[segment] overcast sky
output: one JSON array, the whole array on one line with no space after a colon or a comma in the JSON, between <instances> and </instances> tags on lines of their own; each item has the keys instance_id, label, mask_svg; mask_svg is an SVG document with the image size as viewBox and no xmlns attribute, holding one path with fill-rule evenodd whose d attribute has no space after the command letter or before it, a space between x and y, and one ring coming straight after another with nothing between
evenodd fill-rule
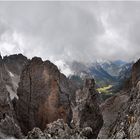
<instances>
[{"instance_id":1,"label":"overcast sky","mask_svg":"<svg viewBox=\"0 0 140 140\"><path fill-rule=\"evenodd\" d=\"M45 59L49 59L53 61L53 62L61 60L64 61L72 61L74 60L82 62L91 62L97 59L107 59L112 60L119 59L128 60L135 59L140 57L140 2L73 2L47 2L0 2L0 48L2 55L18 53L20 52L29 57L30 58L34 56L39 56Z\"/></svg>"}]
</instances>

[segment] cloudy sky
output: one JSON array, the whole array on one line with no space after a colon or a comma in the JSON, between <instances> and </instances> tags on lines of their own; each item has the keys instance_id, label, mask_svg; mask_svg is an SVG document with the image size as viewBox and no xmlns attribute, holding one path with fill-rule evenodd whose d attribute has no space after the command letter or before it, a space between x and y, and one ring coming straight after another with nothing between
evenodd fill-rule
<instances>
[{"instance_id":1,"label":"cloudy sky","mask_svg":"<svg viewBox=\"0 0 140 140\"><path fill-rule=\"evenodd\" d=\"M82 62L91 62L96 59L107 59L112 60L119 59L128 60L135 59L140 57L140 2L103 2L99 1L87 2L49 2L0 2L0 50L2 53L2 55L18 53L20 52L29 57L30 58L34 56L39 56L45 59L49 59L53 61L53 62L58 61L72 61L74 60Z\"/></svg>"}]
</instances>

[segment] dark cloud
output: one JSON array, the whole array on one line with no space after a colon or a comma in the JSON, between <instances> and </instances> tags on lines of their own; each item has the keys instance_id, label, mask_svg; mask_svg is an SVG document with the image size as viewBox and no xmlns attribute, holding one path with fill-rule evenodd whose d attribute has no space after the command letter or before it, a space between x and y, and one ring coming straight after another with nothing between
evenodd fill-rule
<instances>
[{"instance_id":1,"label":"dark cloud","mask_svg":"<svg viewBox=\"0 0 140 140\"><path fill-rule=\"evenodd\" d=\"M139 56L140 52L139 46L140 42L139 35L140 37L140 30L139 26L140 20L139 16L140 14L140 2L48 2L42 1L44 2L0 2L0 48L4 54L21 52L30 57L37 55L42 57L44 59L50 59L55 62L56 60L71 61L75 60L85 62L91 62L97 59L121 59L128 60L140 57Z\"/></svg>"}]
</instances>

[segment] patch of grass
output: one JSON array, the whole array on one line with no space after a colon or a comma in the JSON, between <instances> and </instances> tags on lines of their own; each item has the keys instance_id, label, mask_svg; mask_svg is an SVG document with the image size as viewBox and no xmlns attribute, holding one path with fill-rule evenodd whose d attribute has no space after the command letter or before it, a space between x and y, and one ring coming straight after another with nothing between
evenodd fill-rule
<instances>
[{"instance_id":1,"label":"patch of grass","mask_svg":"<svg viewBox=\"0 0 140 140\"><path fill-rule=\"evenodd\" d=\"M112 87L112 85L109 85L104 87L98 88L97 87L97 91L100 93L105 94L112 94L111 90L110 90Z\"/></svg>"}]
</instances>

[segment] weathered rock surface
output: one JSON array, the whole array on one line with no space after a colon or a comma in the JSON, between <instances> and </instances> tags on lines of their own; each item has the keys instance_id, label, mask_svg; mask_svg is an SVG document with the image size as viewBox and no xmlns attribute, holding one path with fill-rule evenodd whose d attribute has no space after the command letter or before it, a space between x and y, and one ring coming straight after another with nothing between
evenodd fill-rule
<instances>
[{"instance_id":1,"label":"weathered rock surface","mask_svg":"<svg viewBox=\"0 0 140 140\"><path fill-rule=\"evenodd\" d=\"M132 85L135 86L136 86L137 82L140 81L140 59L133 65L132 70Z\"/></svg>"},{"instance_id":2,"label":"weathered rock surface","mask_svg":"<svg viewBox=\"0 0 140 140\"><path fill-rule=\"evenodd\" d=\"M108 136L110 138L121 138L119 139L125 138L132 139L136 139L140 138L140 121L140 82L138 82L136 87L132 88L129 94L130 94L130 97L128 101L123 104L120 110L120 112L117 117L117 118L114 123L113 123Z\"/></svg>"},{"instance_id":3,"label":"weathered rock surface","mask_svg":"<svg viewBox=\"0 0 140 140\"><path fill-rule=\"evenodd\" d=\"M57 67L49 61L42 61L41 58L34 57L29 63L23 71L21 75L21 79L17 93L19 98L16 102L15 108L18 121L19 121L22 131L26 134L30 129L31 131L34 127L38 127L42 129L41 130L45 129L46 125L47 124L56 120L59 118L61 118L65 120L63 121L69 124L71 120L72 114L70 106L70 102L69 98L70 90L69 85L67 79L64 75L60 73Z\"/></svg>"},{"instance_id":4,"label":"weathered rock surface","mask_svg":"<svg viewBox=\"0 0 140 140\"><path fill-rule=\"evenodd\" d=\"M20 75L24 67L28 62L28 59L24 56L21 54L14 54L16 55L5 56L3 59L3 63L5 67L5 72L8 73L4 75L6 76L3 76L8 78L6 80L5 78L6 88L10 94L10 98L13 100L14 98L18 98L17 93L18 84L20 80Z\"/></svg>"},{"instance_id":5,"label":"weathered rock surface","mask_svg":"<svg viewBox=\"0 0 140 140\"><path fill-rule=\"evenodd\" d=\"M16 123L16 120L14 118L14 111L9 91L7 89L7 85L9 85L9 88L12 82L10 75L5 63L4 62L1 56L0 57L0 138L12 138L10 137L17 138L21 138L21 134L20 129Z\"/></svg>"},{"instance_id":6,"label":"weathered rock surface","mask_svg":"<svg viewBox=\"0 0 140 140\"><path fill-rule=\"evenodd\" d=\"M14 99L14 97L18 98L16 93L17 93L18 84L20 79L20 75L24 66L27 64L28 60L26 57L21 54L15 55L5 56L3 59L0 55L0 64L1 78L7 91L8 91L11 99Z\"/></svg>"},{"instance_id":7,"label":"weathered rock surface","mask_svg":"<svg viewBox=\"0 0 140 140\"><path fill-rule=\"evenodd\" d=\"M3 58L0 55L0 138L23 138L22 131L24 134L28 134L27 138L96 138L99 131L101 127L103 122L101 113L99 109L99 101L98 94L95 90L95 83L93 79L89 79L87 80L83 89L76 92L76 95L74 94L77 88L74 83L68 80L64 75L60 73L57 67L49 61L42 61L41 58L35 57L31 60L29 60L25 57L22 54L16 55L7 56ZM74 117L73 119L74 125L71 124L72 116L74 112ZM73 113L70 106L74 107ZM31 129L32 131L28 133Z\"/></svg>"},{"instance_id":8,"label":"weathered rock surface","mask_svg":"<svg viewBox=\"0 0 140 140\"><path fill-rule=\"evenodd\" d=\"M103 120L101 112L99 108L99 97L98 93L95 89L95 84L94 79L87 79L85 83L85 85L83 89L76 92L76 106L73 107L73 121L77 128L78 127L82 128L87 127L91 127L93 131L93 134L88 138L97 138L97 136L103 124Z\"/></svg>"},{"instance_id":9,"label":"weathered rock surface","mask_svg":"<svg viewBox=\"0 0 140 140\"><path fill-rule=\"evenodd\" d=\"M103 110L104 125L100 132L98 136L98 138L104 138L123 139L125 138L130 139L136 139L140 138L140 95L140 60L139 60L133 65L131 78L129 81L130 88L129 88L121 93L110 99L106 101L106 103L101 107L104 107ZM107 108L107 103L108 105L111 100L113 104L108 107ZM112 99L115 98L115 100ZM108 121L112 120L111 121L111 122ZM115 113L114 111L115 109Z\"/></svg>"},{"instance_id":10,"label":"weathered rock surface","mask_svg":"<svg viewBox=\"0 0 140 140\"><path fill-rule=\"evenodd\" d=\"M83 139L89 138L87 137L93 133L92 128L88 127L87 127L83 129L79 129L77 128L71 129L66 123L65 124L63 119L57 119L59 120L52 122L54 123L47 124L46 128L43 132L38 128L34 128L32 131L28 132L27 136L25 137L28 139L33 139L38 138L43 139L47 138L45 139L81 139L85 138Z\"/></svg>"},{"instance_id":11,"label":"weathered rock surface","mask_svg":"<svg viewBox=\"0 0 140 140\"><path fill-rule=\"evenodd\" d=\"M27 57L26 57L21 54L13 54L15 55L5 56L4 55L3 61L9 71L14 74L19 75L20 75L22 71L24 66L26 65L28 61Z\"/></svg>"},{"instance_id":12,"label":"weathered rock surface","mask_svg":"<svg viewBox=\"0 0 140 140\"><path fill-rule=\"evenodd\" d=\"M98 135L98 138L105 139L107 139L109 134L110 128L114 122L115 122L117 117L118 117L118 112L121 108L124 103L128 101L129 97L125 91L124 93L122 93L115 95L112 97L108 99L103 103L100 106L101 111L103 116L103 120L104 120L103 126L100 131Z\"/></svg>"},{"instance_id":13,"label":"weathered rock surface","mask_svg":"<svg viewBox=\"0 0 140 140\"><path fill-rule=\"evenodd\" d=\"M6 90L5 83L2 77L2 73L3 74L1 70L0 71L1 76L0 79L0 119L2 119L5 114L12 115L12 110L13 112L12 107L12 106L8 91Z\"/></svg>"},{"instance_id":14,"label":"weathered rock surface","mask_svg":"<svg viewBox=\"0 0 140 140\"><path fill-rule=\"evenodd\" d=\"M19 126L18 125L15 121L13 117L6 115L5 118L1 119L0 124L0 138L4 138L2 139L7 138L24 138L24 137Z\"/></svg>"},{"instance_id":15,"label":"weathered rock surface","mask_svg":"<svg viewBox=\"0 0 140 140\"><path fill-rule=\"evenodd\" d=\"M5 66L3 62L2 57L0 57L0 119L3 119L6 113L7 114L10 116L12 116L13 110L10 98L9 93L6 88L6 80L8 80L9 76L8 78L7 72L5 68Z\"/></svg>"}]
</instances>

